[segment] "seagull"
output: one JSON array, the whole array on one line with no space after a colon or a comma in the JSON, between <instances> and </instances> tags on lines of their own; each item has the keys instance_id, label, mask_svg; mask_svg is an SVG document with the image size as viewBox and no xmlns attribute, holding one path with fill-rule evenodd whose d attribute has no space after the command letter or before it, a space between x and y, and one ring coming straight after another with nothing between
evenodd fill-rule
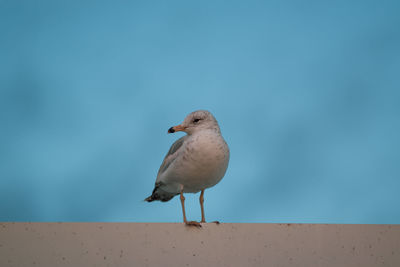
<instances>
[{"instance_id":1,"label":"seagull","mask_svg":"<svg viewBox=\"0 0 400 267\"><path fill-rule=\"evenodd\" d=\"M179 195L181 203L184 223L189 226L194 226L201 227L201 223L205 223L204 206L204 190L217 184L223 177L227 169L230 155L229 148L221 133L220 128L216 119L209 111L203 110L198 110L189 114L180 125L169 128L168 133L174 133L179 131L183 131L187 134L179 139L171 146L160 167L157 176L154 189L151 196L147 197L144 201L151 202L157 200L164 202L171 200L174 196ZM201 221L187 221L186 217L184 201L185 201L184 193L200 193Z\"/></svg>"}]
</instances>

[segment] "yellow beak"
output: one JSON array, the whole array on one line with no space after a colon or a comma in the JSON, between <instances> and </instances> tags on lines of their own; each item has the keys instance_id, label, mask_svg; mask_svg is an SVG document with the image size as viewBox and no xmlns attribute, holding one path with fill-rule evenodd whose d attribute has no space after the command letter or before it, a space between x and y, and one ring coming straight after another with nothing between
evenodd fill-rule
<instances>
[{"instance_id":1,"label":"yellow beak","mask_svg":"<svg viewBox=\"0 0 400 267\"><path fill-rule=\"evenodd\" d=\"M170 128L169 127L168 133L172 133L180 131L184 131L185 129L186 128L181 125L176 125L178 126L174 126Z\"/></svg>"}]
</instances>

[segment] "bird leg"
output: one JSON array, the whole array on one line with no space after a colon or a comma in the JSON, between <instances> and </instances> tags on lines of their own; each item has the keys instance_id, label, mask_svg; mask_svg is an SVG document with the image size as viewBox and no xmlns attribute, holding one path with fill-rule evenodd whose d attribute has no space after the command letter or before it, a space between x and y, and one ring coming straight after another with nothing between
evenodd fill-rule
<instances>
[{"instance_id":1,"label":"bird leg","mask_svg":"<svg viewBox=\"0 0 400 267\"><path fill-rule=\"evenodd\" d=\"M187 221L186 217L185 208L184 204L185 198L183 195L183 188L182 186L180 193L180 198L182 207L183 217L184 223L188 226L192 226L201 227L201 224L195 221Z\"/></svg>"},{"instance_id":2,"label":"bird leg","mask_svg":"<svg viewBox=\"0 0 400 267\"><path fill-rule=\"evenodd\" d=\"M185 202L185 197L183 195L183 189L181 189L180 196L181 203L183 215L183 219L186 224L187 221L185 211L184 200Z\"/></svg>"},{"instance_id":3,"label":"bird leg","mask_svg":"<svg viewBox=\"0 0 400 267\"><path fill-rule=\"evenodd\" d=\"M201 210L202 216L201 223L206 223L205 219L204 210L204 205L203 207L204 199L204 191L206 190L202 190L200 195L199 202L200 200ZM214 221L211 223L220 224L220 222L218 221Z\"/></svg>"},{"instance_id":4,"label":"bird leg","mask_svg":"<svg viewBox=\"0 0 400 267\"><path fill-rule=\"evenodd\" d=\"M203 207L204 199L204 190L205 192L204 188L201 192L199 200L200 201L201 211L201 223L206 223L205 219L204 210L204 205Z\"/></svg>"}]
</instances>

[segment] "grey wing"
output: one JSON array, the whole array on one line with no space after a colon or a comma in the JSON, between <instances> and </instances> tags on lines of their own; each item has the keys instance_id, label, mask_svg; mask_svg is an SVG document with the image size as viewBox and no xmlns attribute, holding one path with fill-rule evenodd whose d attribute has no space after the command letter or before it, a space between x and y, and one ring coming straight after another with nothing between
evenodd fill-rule
<instances>
[{"instance_id":1,"label":"grey wing","mask_svg":"<svg viewBox=\"0 0 400 267\"><path fill-rule=\"evenodd\" d=\"M165 172L173 161L177 158L179 150L182 146L187 136L184 136L182 137L173 143L173 144L169 150L162 163L159 170L157 175L157 179L156 183L159 181L161 174Z\"/></svg>"},{"instance_id":2,"label":"grey wing","mask_svg":"<svg viewBox=\"0 0 400 267\"><path fill-rule=\"evenodd\" d=\"M184 136L179 139L172 145L164 159L162 163L158 172L157 178L154 189L151 196L148 197L144 200L150 202L157 200L163 201L164 202L168 201L173 198L176 194L177 193L171 193L166 191L162 188L163 182L159 180L161 180L162 175L168 168L171 164L177 158L179 154L179 150L182 146L187 136Z\"/></svg>"}]
</instances>

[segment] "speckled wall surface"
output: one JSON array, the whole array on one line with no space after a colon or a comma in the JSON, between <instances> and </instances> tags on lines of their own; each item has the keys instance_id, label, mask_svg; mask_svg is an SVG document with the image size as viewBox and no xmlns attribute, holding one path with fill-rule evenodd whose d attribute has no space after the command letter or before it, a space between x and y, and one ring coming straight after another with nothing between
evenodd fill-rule
<instances>
[{"instance_id":1,"label":"speckled wall surface","mask_svg":"<svg viewBox=\"0 0 400 267\"><path fill-rule=\"evenodd\" d=\"M340 225L302 224L206 224L201 228L191 228L178 223L8 223L0 223L0 266L364 266L400 266L400 225Z\"/></svg>"}]
</instances>

